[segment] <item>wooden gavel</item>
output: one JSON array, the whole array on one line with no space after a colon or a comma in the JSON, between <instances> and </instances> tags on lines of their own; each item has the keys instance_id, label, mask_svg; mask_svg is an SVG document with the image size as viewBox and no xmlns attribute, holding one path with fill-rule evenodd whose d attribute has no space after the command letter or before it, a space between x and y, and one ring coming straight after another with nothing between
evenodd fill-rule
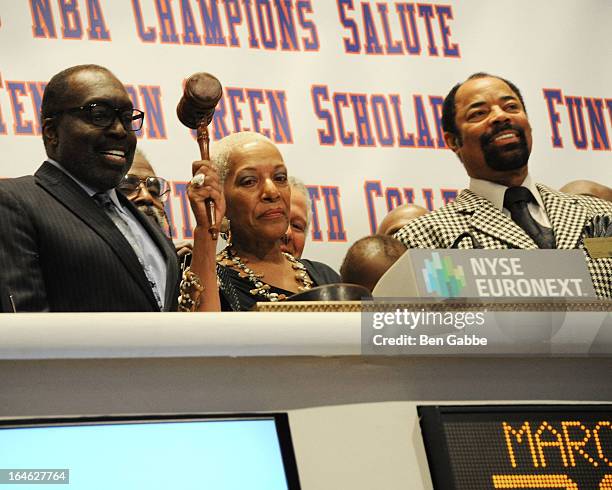
<instances>
[{"instance_id":1,"label":"wooden gavel","mask_svg":"<svg viewBox=\"0 0 612 490\"><path fill-rule=\"evenodd\" d=\"M185 83L183 95L177 106L177 115L180 121L186 126L197 131L197 139L200 150L201 160L210 160L208 126L212 120L216 106L222 96L222 86L218 79L209 73L200 72L190 76ZM219 230L217 226L215 214L215 205L213 199L209 198L205 200L207 216L209 223L209 232L214 240L217 240Z\"/></svg>"}]
</instances>

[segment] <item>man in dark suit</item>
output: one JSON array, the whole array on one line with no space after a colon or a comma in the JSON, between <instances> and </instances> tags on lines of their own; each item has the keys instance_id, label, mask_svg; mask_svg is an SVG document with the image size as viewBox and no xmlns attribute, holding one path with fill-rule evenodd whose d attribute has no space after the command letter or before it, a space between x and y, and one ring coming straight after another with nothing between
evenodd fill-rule
<instances>
[{"instance_id":1,"label":"man in dark suit","mask_svg":"<svg viewBox=\"0 0 612 490\"><path fill-rule=\"evenodd\" d=\"M95 65L80 65L60 72L51 79L45 90L42 103L43 139L48 158L34 175L0 181L0 221L3 225L0 241L0 292L6 296L0 305L10 305L10 311L172 311L176 309L178 282L178 264L174 250L159 228L142 214L123 195L114 191L132 163L136 145L135 131L141 127L144 114L134 109L128 95L120 81L108 69Z\"/></svg>"},{"instance_id":2,"label":"man in dark suit","mask_svg":"<svg viewBox=\"0 0 612 490\"><path fill-rule=\"evenodd\" d=\"M531 131L522 96L518 88L509 81L483 73L477 73L452 89L446 97L443 107L443 126L446 144L458 156L470 178L470 186L459 194L455 201L404 226L395 236L409 248L435 248L536 249L540 248L583 249L596 293L601 297L612 298L612 258L592 256L585 248L584 239L608 234L612 229L602 225L612 219L612 204L594 197L568 195L533 182L528 173L528 162L532 145Z\"/></svg>"}]
</instances>

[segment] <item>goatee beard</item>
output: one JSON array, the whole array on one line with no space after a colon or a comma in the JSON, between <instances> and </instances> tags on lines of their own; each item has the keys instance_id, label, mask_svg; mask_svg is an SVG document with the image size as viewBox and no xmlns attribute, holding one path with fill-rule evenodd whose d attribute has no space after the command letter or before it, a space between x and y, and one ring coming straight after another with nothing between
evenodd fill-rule
<instances>
[{"instance_id":1,"label":"goatee beard","mask_svg":"<svg viewBox=\"0 0 612 490\"><path fill-rule=\"evenodd\" d=\"M161 228L163 232L167 234L169 229L169 225L165 212L153 206L143 205L137 207L140 211L153 221Z\"/></svg>"},{"instance_id":2,"label":"goatee beard","mask_svg":"<svg viewBox=\"0 0 612 490\"><path fill-rule=\"evenodd\" d=\"M482 149L486 164L491 168L498 171L509 171L519 169L527 165L530 154L524 130L519 126L508 123L499 127L488 133L483 134L480 139ZM501 147L491 144L496 136L500 133L508 130L513 130L517 132L519 141L515 144L508 144Z\"/></svg>"}]
</instances>

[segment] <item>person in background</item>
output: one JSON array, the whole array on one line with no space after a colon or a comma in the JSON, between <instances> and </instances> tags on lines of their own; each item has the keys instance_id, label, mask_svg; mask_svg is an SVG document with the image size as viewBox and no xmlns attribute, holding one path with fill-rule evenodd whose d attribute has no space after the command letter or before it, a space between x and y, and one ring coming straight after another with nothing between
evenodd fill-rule
<instances>
[{"instance_id":1,"label":"person in background","mask_svg":"<svg viewBox=\"0 0 612 490\"><path fill-rule=\"evenodd\" d=\"M406 250L405 246L393 237L386 235L371 235L363 238L354 243L349 249L340 268L340 273L342 282L356 284L363 286L372 292L375 286L384 273L397 261Z\"/></svg>"},{"instance_id":2,"label":"person in background","mask_svg":"<svg viewBox=\"0 0 612 490\"><path fill-rule=\"evenodd\" d=\"M286 234L281 243L281 250L290 254L297 258L301 258L304 249L312 215L311 204L307 189L302 181L294 177L289 177L289 181L291 188L291 200L289 222L289 226Z\"/></svg>"},{"instance_id":3,"label":"person in background","mask_svg":"<svg viewBox=\"0 0 612 490\"><path fill-rule=\"evenodd\" d=\"M338 282L339 277L328 265L303 259L299 260L280 249L289 224L291 191L286 168L280 151L268 138L256 132L237 132L211 144L211 161L196 161L193 165L194 176L188 187L188 194L197 223L194 232L194 245L191 267L185 271L181 291L180 308L187 311L251 310L257 302L285 300L293 294L321 285ZM228 245L215 257L216 243L208 232L208 223L204 200L211 197L215 202L217 223L225 215L230 221Z\"/></svg>"},{"instance_id":4,"label":"person in background","mask_svg":"<svg viewBox=\"0 0 612 490\"><path fill-rule=\"evenodd\" d=\"M35 175L0 181L0 220L4 228L0 238L0 260L1 286L13 311L170 311L176 309L178 292L178 263L175 251L159 228L137 210L116 188L132 164L136 145L136 131L142 127L144 113L134 108L122 83L106 68L96 65L80 65L66 69L52 77L44 91L41 108L43 140L47 158Z\"/></svg>"},{"instance_id":5,"label":"person in background","mask_svg":"<svg viewBox=\"0 0 612 490\"><path fill-rule=\"evenodd\" d=\"M568 183L561 188L560 191L569 194L585 195L599 198L612 203L612 188L596 182L587 180L577 180Z\"/></svg>"},{"instance_id":6,"label":"person in background","mask_svg":"<svg viewBox=\"0 0 612 490\"><path fill-rule=\"evenodd\" d=\"M389 212L382 220L377 230L376 234L381 235L387 235L392 236L400 229L412 220L424 215L428 213L428 210L418 205L408 203L398 206Z\"/></svg>"},{"instance_id":7,"label":"person in background","mask_svg":"<svg viewBox=\"0 0 612 490\"><path fill-rule=\"evenodd\" d=\"M408 248L423 248L548 249L584 249L584 238L591 237L601 232L612 234L612 227L602 227L601 222L612 219L612 204L598 198L564 194L532 181L528 171L528 162L532 147L532 134L523 99L519 89L512 82L484 73L476 73L463 82L454 86L444 100L442 122L446 144L458 157L470 178L469 190L463 190L453 202L407 224L394 235ZM596 293L601 297L612 298L612 258L594 258L585 250L585 260L590 271Z\"/></svg>"},{"instance_id":8,"label":"person in background","mask_svg":"<svg viewBox=\"0 0 612 490\"><path fill-rule=\"evenodd\" d=\"M166 179L157 176L155 171L143 152L137 148L133 163L127 174L120 183L117 189L123 193L139 210L154 221L169 238L170 236L170 227L164 204L170 196L170 184ZM174 243L175 248L180 261L188 260L191 253L192 245L191 240L185 240Z\"/></svg>"},{"instance_id":9,"label":"person in background","mask_svg":"<svg viewBox=\"0 0 612 490\"><path fill-rule=\"evenodd\" d=\"M123 193L140 211L150 218L163 230L166 235L169 235L169 224L164 207L164 203L170 195L170 186L168 181L161 177L156 176L154 171L150 163L142 151L137 148L132 165L118 186L117 189Z\"/></svg>"}]
</instances>

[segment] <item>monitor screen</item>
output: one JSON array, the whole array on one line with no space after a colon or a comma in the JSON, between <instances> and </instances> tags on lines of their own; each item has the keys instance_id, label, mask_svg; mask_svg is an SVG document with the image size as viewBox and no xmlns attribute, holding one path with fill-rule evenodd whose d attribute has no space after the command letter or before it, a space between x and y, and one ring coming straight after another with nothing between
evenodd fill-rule
<instances>
[{"instance_id":1,"label":"monitor screen","mask_svg":"<svg viewBox=\"0 0 612 490\"><path fill-rule=\"evenodd\" d=\"M562 490L612 489L612 405L514 405L510 406L419 406L418 412L434 488L447 490L488 489L535 489L542 488Z\"/></svg>"},{"instance_id":2,"label":"monitor screen","mask_svg":"<svg viewBox=\"0 0 612 490\"><path fill-rule=\"evenodd\" d=\"M252 489L270 490L277 489L290 490L299 489L299 482L286 414L235 416L186 415L160 416L0 420L0 488L40 489L40 484L68 484L71 490L176 489L184 490L193 489L237 490Z\"/></svg>"}]
</instances>

